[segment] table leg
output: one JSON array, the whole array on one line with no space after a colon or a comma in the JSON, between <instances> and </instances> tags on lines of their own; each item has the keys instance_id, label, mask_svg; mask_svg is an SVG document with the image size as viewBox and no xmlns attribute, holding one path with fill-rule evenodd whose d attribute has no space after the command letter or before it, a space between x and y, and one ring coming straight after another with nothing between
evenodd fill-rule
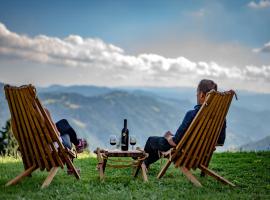
<instances>
[{"instance_id":1,"label":"table leg","mask_svg":"<svg viewBox=\"0 0 270 200\"><path fill-rule=\"evenodd\" d=\"M100 176L100 180L103 181L104 179L104 174L106 166L107 160L108 159L104 159L101 153L99 147L97 150L97 158L99 162L98 164L98 168Z\"/></svg>"},{"instance_id":2,"label":"table leg","mask_svg":"<svg viewBox=\"0 0 270 200\"><path fill-rule=\"evenodd\" d=\"M100 177L101 182L103 179L104 181L104 173L103 166L103 162L101 163L99 163L98 166Z\"/></svg>"},{"instance_id":3,"label":"table leg","mask_svg":"<svg viewBox=\"0 0 270 200\"><path fill-rule=\"evenodd\" d=\"M140 169L141 169L142 161L138 161L134 175L134 177L137 177L138 174Z\"/></svg>"}]
</instances>

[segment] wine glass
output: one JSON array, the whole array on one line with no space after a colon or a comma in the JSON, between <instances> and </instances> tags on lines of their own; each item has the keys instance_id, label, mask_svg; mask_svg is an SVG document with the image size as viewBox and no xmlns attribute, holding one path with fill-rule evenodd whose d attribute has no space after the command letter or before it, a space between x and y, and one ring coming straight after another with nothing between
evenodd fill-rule
<instances>
[{"instance_id":1,"label":"wine glass","mask_svg":"<svg viewBox=\"0 0 270 200\"><path fill-rule=\"evenodd\" d=\"M134 150L134 145L136 145L136 139L134 135L131 135L130 138L130 145L132 145L132 150Z\"/></svg>"},{"instance_id":2,"label":"wine glass","mask_svg":"<svg viewBox=\"0 0 270 200\"><path fill-rule=\"evenodd\" d=\"M110 138L110 143L112 146L116 145L117 141L117 139L116 135L111 135Z\"/></svg>"}]
</instances>

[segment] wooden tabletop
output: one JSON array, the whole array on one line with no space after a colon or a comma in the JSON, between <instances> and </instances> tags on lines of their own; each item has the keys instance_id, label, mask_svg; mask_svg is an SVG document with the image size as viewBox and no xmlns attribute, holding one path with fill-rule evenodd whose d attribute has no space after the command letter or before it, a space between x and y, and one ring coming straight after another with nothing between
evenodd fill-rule
<instances>
[{"instance_id":1,"label":"wooden tabletop","mask_svg":"<svg viewBox=\"0 0 270 200\"><path fill-rule=\"evenodd\" d=\"M113 157L141 157L145 155L145 152L142 150L132 150L124 151L117 149L113 150L103 149L99 149L100 153L104 153L106 156ZM93 152L97 154L98 150L98 149Z\"/></svg>"}]
</instances>

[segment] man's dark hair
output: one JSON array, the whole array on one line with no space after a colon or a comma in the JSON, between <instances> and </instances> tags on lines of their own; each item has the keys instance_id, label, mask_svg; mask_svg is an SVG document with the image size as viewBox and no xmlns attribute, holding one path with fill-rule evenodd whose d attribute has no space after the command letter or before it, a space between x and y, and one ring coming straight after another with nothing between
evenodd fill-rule
<instances>
[{"instance_id":1,"label":"man's dark hair","mask_svg":"<svg viewBox=\"0 0 270 200\"><path fill-rule=\"evenodd\" d=\"M197 87L198 92L203 92L205 94L213 89L216 91L217 91L217 85L214 81L206 79L204 79L200 81L198 85L198 89Z\"/></svg>"}]
</instances>

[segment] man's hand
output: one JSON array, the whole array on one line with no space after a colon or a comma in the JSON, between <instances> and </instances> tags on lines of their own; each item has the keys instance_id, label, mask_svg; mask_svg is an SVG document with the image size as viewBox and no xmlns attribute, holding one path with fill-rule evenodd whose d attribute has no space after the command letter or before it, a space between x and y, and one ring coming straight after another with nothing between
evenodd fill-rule
<instances>
[{"instance_id":1,"label":"man's hand","mask_svg":"<svg viewBox=\"0 0 270 200\"><path fill-rule=\"evenodd\" d=\"M173 140L173 134L169 131L168 131L164 134L165 140L166 138L168 142L171 146L175 147L173 146L177 146L176 145Z\"/></svg>"}]
</instances>

